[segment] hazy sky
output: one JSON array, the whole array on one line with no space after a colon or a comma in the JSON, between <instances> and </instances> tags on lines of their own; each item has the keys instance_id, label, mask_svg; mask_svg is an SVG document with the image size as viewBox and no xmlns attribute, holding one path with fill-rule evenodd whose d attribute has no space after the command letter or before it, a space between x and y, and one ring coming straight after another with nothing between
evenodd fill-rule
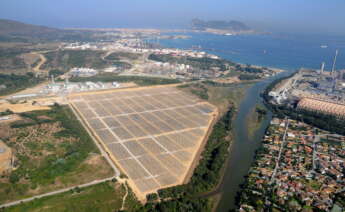
<instances>
[{"instance_id":1,"label":"hazy sky","mask_svg":"<svg viewBox=\"0 0 345 212\"><path fill-rule=\"evenodd\" d=\"M29 23L59 27L157 27L176 28L187 27L191 19L196 17L204 19L218 19L229 20L231 19L243 21L252 27L268 31L274 30L279 31L325 32L328 34L334 33L345 34L345 0L211 0L112 0L0 0L0 18L12 19Z\"/></svg>"}]
</instances>

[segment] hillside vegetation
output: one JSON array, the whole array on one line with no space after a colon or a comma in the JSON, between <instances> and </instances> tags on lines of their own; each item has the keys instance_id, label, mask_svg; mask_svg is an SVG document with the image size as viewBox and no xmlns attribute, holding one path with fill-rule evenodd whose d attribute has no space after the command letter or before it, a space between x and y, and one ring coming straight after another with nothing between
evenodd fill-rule
<instances>
[{"instance_id":1,"label":"hillside vegetation","mask_svg":"<svg viewBox=\"0 0 345 212\"><path fill-rule=\"evenodd\" d=\"M69 30L65 30L53 28L42 26L33 25L11 20L0 19L0 41L7 42L31 42L54 41L58 41L56 40L63 41L87 41L92 39L92 33L86 32L88 31L82 32Z\"/></svg>"},{"instance_id":2,"label":"hillside vegetation","mask_svg":"<svg viewBox=\"0 0 345 212\"><path fill-rule=\"evenodd\" d=\"M85 130L68 107L54 106L51 110L30 112L20 114L21 120L15 121L9 125L3 124L0 127L0 132L2 139L14 152L15 160L14 159L15 170L0 177L0 203L3 203L20 199L26 197L84 183L90 182L97 179L102 179L112 176L113 172L111 168L100 154L97 148Z\"/></svg>"},{"instance_id":3,"label":"hillside vegetation","mask_svg":"<svg viewBox=\"0 0 345 212\"><path fill-rule=\"evenodd\" d=\"M43 81L41 80L43 79L34 77L33 73L28 73L24 75L18 75L12 74L8 75L4 74L0 74L0 96L10 94L38 84L39 83Z\"/></svg>"},{"instance_id":4,"label":"hillside vegetation","mask_svg":"<svg viewBox=\"0 0 345 212\"><path fill-rule=\"evenodd\" d=\"M54 51L43 54L47 59L46 63L42 64L42 69L49 69L47 70L56 69L61 70L65 72L69 70L74 67L82 67L98 69L104 68L109 66L112 63L102 59L103 51L81 50L62 50L58 51Z\"/></svg>"}]
</instances>

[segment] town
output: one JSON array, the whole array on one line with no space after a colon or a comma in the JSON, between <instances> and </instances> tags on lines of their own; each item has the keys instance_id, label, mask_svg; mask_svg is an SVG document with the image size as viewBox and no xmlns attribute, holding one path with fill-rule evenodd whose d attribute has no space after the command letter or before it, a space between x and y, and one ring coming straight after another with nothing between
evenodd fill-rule
<instances>
[{"instance_id":1,"label":"town","mask_svg":"<svg viewBox=\"0 0 345 212\"><path fill-rule=\"evenodd\" d=\"M275 208L280 211L301 211L305 209L328 211L332 209L344 208L345 202L344 190L345 184L344 180L345 166L345 136L330 133L326 131L318 129L304 123L289 119L282 119L274 118L263 140L263 145L256 156L257 158L249 173L248 179L244 191L241 196L241 207L240 211L265 211L271 208Z\"/></svg>"}]
</instances>

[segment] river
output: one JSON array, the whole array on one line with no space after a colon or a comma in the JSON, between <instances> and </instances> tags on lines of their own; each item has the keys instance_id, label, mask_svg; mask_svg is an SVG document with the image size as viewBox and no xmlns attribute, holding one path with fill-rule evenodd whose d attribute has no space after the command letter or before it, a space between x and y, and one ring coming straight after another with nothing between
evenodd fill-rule
<instances>
[{"instance_id":1,"label":"river","mask_svg":"<svg viewBox=\"0 0 345 212\"><path fill-rule=\"evenodd\" d=\"M222 36L203 33L190 33L188 39L162 40L160 42L163 46L168 47L184 49L190 49L194 46L199 46L203 50L209 53L214 54L226 59L238 62L278 68L288 70L270 78L257 83L247 91L244 99L238 109L238 113L233 122L234 139L230 151L222 181L216 190L206 195L211 196L221 194L217 210L221 212L230 210L235 208L235 200L236 194L239 190L239 186L243 183L251 165L254 159L255 151L260 147L262 138L268 125L269 125L272 115L269 111L259 129L249 138L246 120L247 122L247 117L257 104L262 102L260 95L269 84L276 79L289 75L294 70L302 67L318 69L322 61L326 62L328 71L330 69L334 57L335 49L339 49L340 52L345 52L345 40L343 37L327 36L279 35L275 34L265 35ZM343 53L338 58L337 69L345 68L345 54ZM327 45L327 48L321 48L320 45Z\"/></svg>"},{"instance_id":2,"label":"river","mask_svg":"<svg viewBox=\"0 0 345 212\"><path fill-rule=\"evenodd\" d=\"M237 115L233 121L233 127L234 139L230 151L228 161L226 165L224 176L217 190L211 193L214 194L221 194L221 198L217 207L217 211L223 212L235 208L235 202L236 194L239 190L240 186L244 181L250 167L254 160L255 152L261 145L261 141L270 122L272 117L272 113L268 112L259 129L254 134L254 136L248 136L247 121L247 116L253 109L257 103L262 103L262 99L260 95L264 90L272 81L291 74L291 71L287 71L278 74L275 76L257 83L247 90L246 95L244 99L239 106Z\"/></svg>"}]
</instances>

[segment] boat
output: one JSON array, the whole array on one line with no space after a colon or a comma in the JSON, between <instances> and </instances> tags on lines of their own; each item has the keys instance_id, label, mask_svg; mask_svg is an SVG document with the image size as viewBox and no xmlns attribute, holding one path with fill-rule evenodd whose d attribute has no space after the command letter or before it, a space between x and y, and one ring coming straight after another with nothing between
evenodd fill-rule
<instances>
[{"instance_id":1,"label":"boat","mask_svg":"<svg viewBox=\"0 0 345 212\"><path fill-rule=\"evenodd\" d=\"M325 45L321 45L320 48L327 48L329 46Z\"/></svg>"}]
</instances>

